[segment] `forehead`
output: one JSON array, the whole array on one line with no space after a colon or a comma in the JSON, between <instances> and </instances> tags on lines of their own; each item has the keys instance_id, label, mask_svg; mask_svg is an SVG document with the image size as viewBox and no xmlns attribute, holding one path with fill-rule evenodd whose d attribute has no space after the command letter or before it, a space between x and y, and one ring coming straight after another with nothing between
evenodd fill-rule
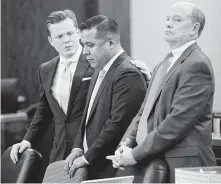
<instances>
[{"instance_id":1,"label":"forehead","mask_svg":"<svg viewBox=\"0 0 221 184\"><path fill-rule=\"evenodd\" d=\"M171 16L179 16L185 18L183 17L187 17L191 15L192 11L192 6L185 4L187 5L183 4L178 4L174 5L171 9L171 10L169 14Z\"/></svg>"},{"instance_id":2,"label":"forehead","mask_svg":"<svg viewBox=\"0 0 221 184\"><path fill-rule=\"evenodd\" d=\"M93 42L98 41L103 39L101 37L100 39L97 35L97 29L94 27L90 29L88 29L81 31L81 41L84 42Z\"/></svg>"},{"instance_id":3,"label":"forehead","mask_svg":"<svg viewBox=\"0 0 221 184\"><path fill-rule=\"evenodd\" d=\"M52 36L53 35L62 34L66 32L76 30L76 28L75 24L73 20L69 18L66 18L66 19L60 22L54 24L50 24L48 30L49 28L49 30Z\"/></svg>"}]
</instances>

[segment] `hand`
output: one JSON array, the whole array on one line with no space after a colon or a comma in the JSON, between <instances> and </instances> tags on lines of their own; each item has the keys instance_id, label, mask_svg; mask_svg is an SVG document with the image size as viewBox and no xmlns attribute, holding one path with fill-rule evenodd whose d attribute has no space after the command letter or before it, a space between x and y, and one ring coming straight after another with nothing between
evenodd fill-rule
<instances>
[{"instance_id":1,"label":"hand","mask_svg":"<svg viewBox=\"0 0 221 184\"><path fill-rule=\"evenodd\" d=\"M64 169L67 173L68 172L72 165L75 159L83 155L83 150L79 149L73 149L72 151L65 160Z\"/></svg>"},{"instance_id":2,"label":"hand","mask_svg":"<svg viewBox=\"0 0 221 184\"><path fill-rule=\"evenodd\" d=\"M123 145L129 147L130 143L130 139L128 138L126 138L125 142L121 142L120 145L121 147Z\"/></svg>"},{"instance_id":3,"label":"hand","mask_svg":"<svg viewBox=\"0 0 221 184\"><path fill-rule=\"evenodd\" d=\"M140 71L144 74L147 81L149 81L151 78L151 74L149 69L145 62L135 59L131 60L130 62L138 68L139 68Z\"/></svg>"},{"instance_id":4,"label":"hand","mask_svg":"<svg viewBox=\"0 0 221 184\"><path fill-rule=\"evenodd\" d=\"M114 168L118 168L122 170L123 170L125 169L121 166L119 164L117 160L120 159L120 154L121 154L123 150L122 151L122 146L126 146L129 147L130 143L130 139L128 138L126 138L125 142L121 142L119 145L118 149L115 151L115 155L107 156L106 159L112 160L112 163Z\"/></svg>"},{"instance_id":5,"label":"hand","mask_svg":"<svg viewBox=\"0 0 221 184\"><path fill-rule=\"evenodd\" d=\"M130 139L128 138L126 138L125 142L121 142L119 145L118 149L115 151L115 155L118 160L120 157L121 152L122 154L122 146L124 146L129 147L130 143Z\"/></svg>"},{"instance_id":6,"label":"hand","mask_svg":"<svg viewBox=\"0 0 221 184\"><path fill-rule=\"evenodd\" d=\"M115 155L110 155L105 158L111 160L114 168L120 168L118 169L124 170L124 167L120 166Z\"/></svg>"},{"instance_id":7,"label":"hand","mask_svg":"<svg viewBox=\"0 0 221 184\"><path fill-rule=\"evenodd\" d=\"M23 153L24 150L31 147L30 143L26 142L21 141L23 142L15 144L14 144L10 153L10 156L14 164L16 164L18 161L18 153Z\"/></svg>"},{"instance_id":8,"label":"hand","mask_svg":"<svg viewBox=\"0 0 221 184\"><path fill-rule=\"evenodd\" d=\"M117 157L117 161L120 166L128 166L135 165L137 163L133 157L132 154L132 149L128 147L124 146L121 146L121 150L120 150L121 152L119 157Z\"/></svg>"},{"instance_id":9,"label":"hand","mask_svg":"<svg viewBox=\"0 0 221 184\"><path fill-rule=\"evenodd\" d=\"M81 157L76 158L73 163L69 171L69 175L71 179L74 175L76 170L79 168L87 166L87 163L84 161L83 156L79 156Z\"/></svg>"}]
</instances>

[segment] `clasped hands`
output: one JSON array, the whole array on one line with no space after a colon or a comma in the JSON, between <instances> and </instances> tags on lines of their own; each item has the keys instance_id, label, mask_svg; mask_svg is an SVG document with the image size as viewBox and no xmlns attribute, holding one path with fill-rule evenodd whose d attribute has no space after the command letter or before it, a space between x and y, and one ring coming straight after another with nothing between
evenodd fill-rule
<instances>
[{"instance_id":1,"label":"clasped hands","mask_svg":"<svg viewBox=\"0 0 221 184\"><path fill-rule=\"evenodd\" d=\"M83 156L83 151L79 149L74 149L65 160L64 169L66 171L70 178L72 178L74 176L75 172L78 168L84 167L88 164L84 161Z\"/></svg>"},{"instance_id":2,"label":"clasped hands","mask_svg":"<svg viewBox=\"0 0 221 184\"><path fill-rule=\"evenodd\" d=\"M130 148L128 147L130 143L130 139L126 139L126 141L121 143L119 148L115 151L115 155L111 155L106 157L106 159L107 159L111 160L114 168L118 168L122 170L124 170L124 167L134 165L137 163L135 159L133 158L132 153L132 148Z\"/></svg>"}]
</instances>

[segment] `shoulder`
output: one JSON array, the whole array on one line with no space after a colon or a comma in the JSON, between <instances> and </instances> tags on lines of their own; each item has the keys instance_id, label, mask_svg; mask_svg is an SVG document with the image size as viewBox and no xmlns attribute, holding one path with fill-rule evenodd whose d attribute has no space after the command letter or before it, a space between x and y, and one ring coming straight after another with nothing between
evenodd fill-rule
<instances>
[{"instance_id":1,"label":"shoulder","mask_svg":"<svg viewBox=\"0 0 221 184\"><path fill-rule=\"evenodd\" d=\"M134 65L130 62L131 58L129 57L127 57L118 67L119 74L120 73L128 73L126 72L132 73L130 72L137 74L141 74L140 70Z\"/></svg>"},{"instance_id":2,"label":"shoulder","mask_svg":"<svg viewBox=\"0 0 221 184\"><path fill-rule=\"evenodd\" d=\"M46 62L41 64L39 67L39 70L47 70L51 68L52 66L56 65L59 59L59 56L57 56L55 57L49 61Z\"/></svg>"},{"instance_id":3,"label":"shoulder","mask_svg":"<svg viewBox=\"0 0 221 184\"><path fill-rule=\"evenodd\" d=\"M208 72L212 74L213 76L213 68L210 60L208 56L199 48L193 50L187 58L185 62L184 63L184 69L185 71L188 70L202 72Z\"/></svg>"},{"instance_id":4,"label":"shoulder","mask_svg":"<svg viewBox=\"0 0 221 184\"><path fill-rule=\"evenodd\" d=\"M142 81L142 83L146 83L145 80L144 76L143 75L137 67L132 64L131 64L130 60L131 58L129 57L127 58L117 67L115 75L115 79L118 81L120 79L125 79L134 80L138 81L139 84L139 81Z\"/></svg>"}]
</instances>

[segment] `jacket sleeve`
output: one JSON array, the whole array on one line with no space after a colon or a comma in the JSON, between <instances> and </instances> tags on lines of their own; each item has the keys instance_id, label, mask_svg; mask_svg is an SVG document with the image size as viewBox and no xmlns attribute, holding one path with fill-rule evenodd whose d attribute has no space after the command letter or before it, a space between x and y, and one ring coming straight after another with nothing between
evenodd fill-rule
<instances>
[{"instance_id":1,"label":"jacket sleeve","mask_svg":"<svg viewBox=\"0 0 221 184\"><path fill-rule=\"evenodd\" d=\"M141 78L141 74L134 71L128 70L121 73L115 80L113 85L114 85L113 89L111 106L112 106L109 117L106 121L104 126L99 135L93 144L89 147L88 151L84 155L87 161L91 164L96 164L96 160L102 155L111 154L109 153L114 151L131 121L137 112L144 98L146 90L146 86L145 82L143 78Z\"/></svg>"},{"instance_id":2,"label":"jacket sleeve","mask_svg":"<svg viewBox=\"0 0 221 184\"><path fill-rule=\"evenodd\" d=\"M204 109L208 106L208 102L212 102L211 98L213 98L214 88L213 76L208 66L205 62L192 62L192 64L185 68L181 73L176 91L174 95L171 107L170 112L162 122L152 132L148 134L145 140L140 144L135 147L132 151L133 156L137 162L142 162L143 159L147 160L152 156L156 154L166 152L170 148L180 141L193 128L200 116L204 113Z\"/></svg>"},{"instance_id":3,"label":"jacket sleeve","mask_svg":"<svg viewBox=\"0 0 221 184\"><path fill-rule=\"evenodd\" d=\"M44 90L42 86L41 75L41 70L42 64L38 69L40 87L39 88L40 96L35 114L33 118L29 128L24 137L24 140L26 140L30 142L32 146L32 147L36 147L43 137L44 134L47 130L52 119L53 115L52 113L46 97Z\"/></svg>"}]
</instances>

